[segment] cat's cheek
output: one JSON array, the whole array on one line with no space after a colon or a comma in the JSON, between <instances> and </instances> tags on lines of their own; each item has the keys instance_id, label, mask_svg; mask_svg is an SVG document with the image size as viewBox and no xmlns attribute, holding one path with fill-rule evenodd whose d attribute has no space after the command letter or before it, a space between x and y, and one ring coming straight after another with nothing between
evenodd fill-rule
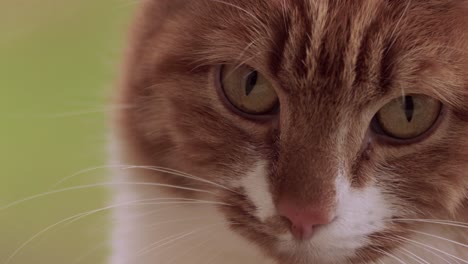
<instances>
[{"instance_id":1,"label":"cat's cheek","mask_svg":"<svg viewBox=\"0 0 468 264\"><path fill-rule=\"evenodd\" d=\"M394 215L394 211L390 202L383 189L375 184L371 184L361 188L352 188L350 183L345 176L339 175L336 180L337 196L337 214L338 218L335 224L339 229L331 230L332 233L344 237L364 237L374 233L383 231L386 228L388 220Z\"/></svg>"},{"instance_id":2,"label":"cat's cheek","mask_svg":"<svg viewBox=\"0 0 468 264\"><path fill-rule=\"evenodd\" d=\"M268 218L272 217L276 214L276 210L273 199L271 191L270 184L268 180L267 163L266 161L259 161L253 166L239 182L240 187L244 190L246 195L256 208L254 215L256 217L262 222L265 222Z\"/></svg>"}]
</instances>

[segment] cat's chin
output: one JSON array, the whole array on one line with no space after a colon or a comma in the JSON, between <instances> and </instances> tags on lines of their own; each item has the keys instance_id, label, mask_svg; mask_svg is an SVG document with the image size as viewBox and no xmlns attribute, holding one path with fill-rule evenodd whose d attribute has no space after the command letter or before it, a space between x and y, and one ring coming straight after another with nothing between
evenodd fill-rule
<instances>
[{"instance_id":1,"label":"cat's chin","mask_svg":"<svg viewBox=\"0 0 468 264\"><path fill-rule=\"evenodd\" d=\"M369 241L365 236L355 237L347 237L338 238L334 237L332 232L324 228L317 230L317 235L310 240L302 241L297 240L283 227L271 220L268 225L263 225L252 223L252 222L245 225L236 224L231 226L231 230L257 245L265 255L270 257L280 264L302 264L319 263L323 264L348 263L360 263L360 256L367 255L369 259L377 258L382 255L367 249Z\"/></svg>"},{"instance_id":2,"label":"cat's chin","mask_svg":"<svg viewBox=\"0 0 468 264\"><path fill-rule=\"evenodd\" d=\"M293 239L289 239L287 240L281 240L272 247L263 247L263 252L268 256L275 260L276 263L281 264L308 264L312 263L329 264L340 264L363 263L364 259L367 261L376 260L385 257L383 253L374 251L371 246L360 248L340 248L339 246L340 240L335 241L335 246L325 247L319 244L319 242L307 241L300 242ZM262 248L262 244L258 246Z\"/></svg>"},{"instance_id":3,"label":"cat's chin","mask_svg":"<svg viewBox=\"0 0 468 264\"><path fill-rule=\"evenodd\" d=\"M334 248L326 249L321 247L317 247L309 243L297 243L294 245L291 243L280 245L280 248L283 247L281 252L282 253L276 256L281 264L294 263L302 264L315 263L331 264L340 263L350 263L349 260L354 256L354 250L348 249L342 249Z\"/></svg>"},{"instance_id":4,"label":"cat's chin","mask_svg":"<svg viewBox=\"0 0 468 264\"><path fill-rule=\"evenodd\" d=\"M335 247L327 248L320 246L318 246L314 243L310 242L299 242L292 240L288 241L282 241L272 248L264 249L267 255L276 260L277 263L282 264L289 264L293 263L298 264L308 264L312 263L329 264L361 263L363 262L356 255L357 250L349 248L348 249Z\"/></svg>"}]
</instances>

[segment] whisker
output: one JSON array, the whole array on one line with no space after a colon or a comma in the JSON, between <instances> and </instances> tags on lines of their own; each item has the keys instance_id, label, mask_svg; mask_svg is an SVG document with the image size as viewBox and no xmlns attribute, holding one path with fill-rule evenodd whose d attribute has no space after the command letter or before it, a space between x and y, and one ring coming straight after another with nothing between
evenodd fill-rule
<instances>
[{"instance_id":1,"label":"whisker","mask_svg":"<svg viewBox=\"0 0 468 264\"><path fill-rule=\"evenodd\" d=\"M150 249L154 246L156 246L167 241L171 241L175 238L179 238L188 234L192 233L193 231L191 232L184 232L168 236L153 243L143 248L137 252L137 256L139 257L147 253L149 249L150 252L151 251Z\"/></svg>"},{"instance_id":2,"label":"whisker","mask_svg":"<svg viewBox=\"0 0 468 264\"><path fill-rule=\"evenodd\" d=\"M165 172L176 176L180 176L186 178L201 181L199 182L207 183L212 185L229 191L237 194L241 194L240 193L227 187L215 182L211 181L183 172L168 168L161 167L155 166L131 166L126 168L127 169L131 169L135 168L151 170L161 172Z\"/></svg>"},{"instance_id":3,"label":"whisker","mask_svg":"<svg viewBox=\"0 0 468 264\"><path fill-rule=\"evenodd\" d=\"M212 217L197 217L193 218L183 219L174 220L162 221L157 223L153 223L153 224L147 226L147 228L153 228L157 226L163 225L169 223L173 223L184 222L198 220L209 219Z\"/></svg>"},{"instance_id":4,"label":"whisker","mask_svg":"<svg viewBox=\"0 0 468 264\"><path fill-rule=\"evenodd\" d=\"M248 58L246 58L243 62L242 60L246 52L255 44L259 41L261 40L268 39L264 37L260 37L250 42L243 50L240 54L237 59L238 62L234 69L227 75L223 78L226 79L227 79L231 77L236 71L237 70L244 65L249 61L252 59L254 59L262 53L264 52L259 52L253 55L255 56Z\"/></svg>"},{"instance_id":5,"label":"whisker","mask_svg":"<svg viewBox=\"0 0 468 264\"><path fill-rule=\"evenodd\" d=\"M181 204L185 205L190 204L199 204L216 205L220 205L231 206L224 203L218 202L199 200L194 199L174 198L157 198L155 199L138 200L126 203L117 205L109 206L101 209L105 210L109 210L114 208L121 207L127 205L159 205L163 204L166 205ZM67 223L69 225L81 219L98 212L89 212ZM167 221L162 223L162 224L174 222L178 222L178 220L173 221ZM154 203L154 201L163 201L165 200L168 202L160 203ZM97 211L100 212L102 211Z\"/></svg>"},{"instance_id":6,"label":"whisker","mask_svg":"<svg viewBox=\"0 0 468 264\"><path fill-rule=\"evenodd\" d=\"M264 51L259 51L261 52L258 52L254 54L250 57L245 59L245 60L239 62L237 66L236 65L236 69L241 67L241 66L246 64L250 61L256 58L262 54L263 52Z\"/></svg>"},{"instance_id":7,"label":"whisker","mask_svg":"<svg viewBox=\"0 0 468 264\"><path fill-rule=\"evenodd\" d=\"M105 169L120 168L125 167L127 166L119 165L100 165L102 166L97 166L84 169L65 177L53 184L50 188L50 189L54 189L62 184L67 181L71 179L86 173L100 169Z\"/></svg>"},{"instance_id":8,"label":"whisker","mask_svg":"<svg viewBox=\"0 0 468 264\"><path fill-rule=\"evenodd\" d=\"M454 263L450 261L443 256L439 254L433 250L430 249L422 246L420 245L413 244L413 246L414 246L431 254L435 256L443 261L448 264L452 264ZM398 241L402 241L401 239ZM458 264L459 264L458 260L457 263Z\"/></svg>"},{"instance_id":9,"label":"whisker","mask_svg":"<svg viewBox=\"0 0 468 264\"><path fill-rule=\"evenodd\" d=\"M389 39L392 39L392 41L389 46L386 52L387 55L396 42L397 40L395 37L396 33L400 30L400 27L399 27L405 16L408 12L413 1L409 0L402 14L395 25L395 26L391 34Z\"/></svg>"},{"instance_id":10,"label":"whisker","mask_svg":"<svg viewBox=\"0 0 468 264\"><path fill-rule=\"evenodd\" d=\"M247 10L246 9L231 3L219 0L211 0L209 1L215 2L229 6L230 6L243 12L251 17L258 23L257 25L261 26L264 31L265 35L268 31L264 23L256 16L252 13ZM258 36L259 35L264 35L259 33L262 33L257 31Z\"/></svg>"},{"instance_id":11,"label":"whisker","mask_svg":"<svg viewBox=\"0 0 468 264\"><path fill-rule=\"evenodd\" d=\"M401 254L403 254L410 258L414 260L418 263L426 264L430 264L430 263L426 261L412 252L403 248L401 248L397 250L403 253Z\"/></svg>"},{"instance_id":12,"label":"whisker","mask_svg":"<svg viewBox=\"0 0 468 264\"><path fill-rule=\"evenodd\" d=\"M147 254L157 249L169 244L173 243L191 235L203 231L203 230L211 228L216 225L225 224L225 222L220 222L222 223L219 223L207 226L193 230L193 231L181 233L174 236L167 237L154 243L153 243L137 252L137 256L142 256Z\"/></svg>"},{"instance_id":13,"label":"whisker","mask_svg":"<svg viewBox=\"0 0 468 264\"><path fill-rule=\"evenodd\" d=\"M371 248L373 251L383 254L396 260L400 263L403 264L408 264L402 260L389 252L387 252L387 251L375 248Z\"/></svg>"},{"instance_id":14,"label":"whisker","mask_svg":"<svg viewBox=\"0 0 468 264\"><path fill-rule=\"evenodd\" d=\"M239 55L237 60L240 61L241 61L246 52L254 45L259 41L262 40L266 39L265 37L261 37L256 39L255 39L248 44L240 54L241 55ZM236 70L239 68L237 67L234 69Z\"/></svg>"},{"instance_id":15,"label":"whisker","mask_svg":"<svg viewBox=\"0 0 468 264\"><path fill-rule=\"evenodd\" d=\"M13 258L22 250L33 241L37 238L41 236L45 233L62 224L70 221L74 222L78 219L81 219L90 215L105 211L113 208L130 205L134 205L149 204L153 205L168 204L200 204L199 202L193 201L175 201L152 203L146 203L151 200L154 201L166 200L171 199L176 200L179 198L158 198L154 199L150 199L140 200L119 204L105 207L81 213L68 217L57 222L43 229L32 236L18 247L6 260L3 264L9 264Z\"/></svg>"},{"instance_id":16,"label":"whisker","mask_svg":"<svg viewBox=\"0 0 468 264\"><path fill-rule=\"evenodd\" d=\"M179 255L175 256L175 257L170 259L167 264L172 264L179 258L183 257L187 255L196 249L205 247L213 238L216 234L217 233L212 233L214 234L209 235L207 239L203 242L202 243L198 243L193 247L190 248Z\"/></svg>"},{"instance_id":17,"label":"whisker","mask_svg":"<svg viewBox=\"0 0 468 264\"><path fill-rule=\"evenodd\" d=\"M444 251L431 246L417 241L412 239L409 239L398 235L395 237L398 237L403 240L407 241L411 243L420 245L424 247L426 247L443 254L453 258L454 259L458 260L464 263L468 263L468 261L467 261L452 254L448 253Z\"/></svg>"},{"instance_id":18,"label":"whisker","mask_svg":"<svg viewBox=\"0 0 468 264\"><path fill-rule=\"evenodd\" d=\"M406 229L412 232L420 234L431 237L443 240L444 241L458 245L463 247L468 248L468 245L463 243L462 243L449 239L443 237L428 233L415 230L410 229Z\"/></svg>"},{"instance_id":19,"label":"whisker","mask_svg":"<svg viewBox=\"0 0 468 264\"><path fill-rule=\"evenodd\" d=\"M165 207L164 208L160 208L143 213L139 214L132 215L130 216L132 219L136 219L151 215L155 214L156 213L160 213L164 211L176 208L180 208L184 206L183 205L175 206L171 206L173 205Z\"/></svg>"},{"instance_id":20,"label":"whisker","mask_svg":"<svg viewBox=\"0 0 468 264\"><path fill-rule=\"evenodd\" d=\"M439 258L445 262L449 264L453 264L445 258L439 254L438 254L432 250L431 250L420 245L414 245L414 246L419 248L425 251L430 253ZM404 240L400 238L393 237L375 236L377 237L388 240L393 241L400 242L404 242Z\"/></svg>"},{"instance_id":21,"label":"whisker","mask_svg":"<svg viewBox=\"0 0 468 264\"><path fill-rule=\"evenodd\" d=\"M121 182L117 183L111 182L109 183L100 183L96 184L84 185L72 187L51 191L35 195L21 199L1 207L0 206L0 211L8 209L19 204L39 198L47 196L76 190L80 190L100 187L115 186L148 186L170 188L177 189L196 192L204 193L208 193L216 196L216 193L209 191L193 188L184 187L175 185L154 183L137 182L131 183L133 182Z\"/></svg>"},{"instance_id":22,"label":"whisker","mask_svg":"<svg viewBox=\"0 0 468 264\"><path fill-rule=\"evenodd\" d=\"M52 189L58 186L71 179L80 175L94 170L100 169L111 168L109 169L115 168L124 170L131 169L139 169L150 170L160 172L167 173L172 175L190 179L209 184L235 193L240 194L234 190L215 182L207 180L197 176L184 172L169 168L165 167L157 166L147 166L125 165L105 165L101 166L98 166L85 169L75 173L62 179L53 185Z\"/></svg>"},{"instance_id":23,"label":"whisker","mask_svg":"<svg viewBox=\"0 0 468 264\"><path fill-rule=\"evenodd\" d=\"M135 107L136 106L126 105L112 105L110 106L102 107L98 107L93 109L89 109L72 111L57 113L46 113L34 115L28 115L28 117L38 118L43 119L54 119L59 118L74 117L78 117L82 116L102 113L106 113L110 112L114 110L125 109L131 109Z\"/></svg>"},{"instance_id":24,"label":"whisker","mask_svg":"<svg viewBox=\"0 0 468 264\"><path fill-rule=\"evenodd\" d=\"M97 251L107 246L108 244L108 240L106 239L105 241L100 243L95 247L78 257L73 261L69 264L78 264L82 262L87 258L94 254ZM154 223L150 226L147 227L154 227L160 225L175 223L180 222L184 222L202 219L208 219L209 217L202 218L201 217L197 218L192 218L182 219L163 221ZM174 206L172 207L163 209L163 210L158 210L151 212L154 213L157 211L159 212L164 210L167 209L174 208ZM69 223L68 223L66 224L71 224Z\"/></svg>"},{"instance_id":25,"label":"whisker","mask_svg":"<svg viewBox=\"0 0 468 264\"><path fill-rule=\"evenodd\" d=\"M446 220L428 219L402 219L398 218L400 219L392 219L388 221L401 222L418 222L427 223L444 225L458 227L464 228L468 228L468 224L460 222Z\"/></svg>"}]
</instances>

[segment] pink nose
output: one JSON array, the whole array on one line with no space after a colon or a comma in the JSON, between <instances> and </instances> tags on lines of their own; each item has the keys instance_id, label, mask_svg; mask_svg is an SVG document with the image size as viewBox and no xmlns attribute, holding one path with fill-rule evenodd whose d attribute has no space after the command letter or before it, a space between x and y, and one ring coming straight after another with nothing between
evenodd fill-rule
<instances>
[{"instance_id":1,"label":"pink nose","mask_svg":"<svg viewBox=\"0 0 468 264\"><path fill-rule=\"evenodd\" d=\"M287 200L281 200L278 205L278 211L280 215L285 218L289 221L290 225L291 232L296 239L301 240L306 240L310 239L313 235L315 228L321 225L325 225L331 223L334 219L334 215L325 209L314 207L300 207L295 203L291 201Z\"/></svg>"}]
</instances>

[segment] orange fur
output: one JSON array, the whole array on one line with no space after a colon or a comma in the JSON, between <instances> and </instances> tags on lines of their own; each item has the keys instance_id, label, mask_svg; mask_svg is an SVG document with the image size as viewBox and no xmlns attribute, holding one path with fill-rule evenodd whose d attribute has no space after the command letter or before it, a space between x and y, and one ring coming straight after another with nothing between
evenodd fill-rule
<instances>
[{"instance_id":1,"label":"orange fur","mask_svg":"<svg viewBox=\"0 0 468 264\"><path fill-rule=\"evenodd\" d=\"M270 191L275 202L284 194L305 204L320 204L335 208L335 180L341 168L355 189L364 189L373 183L384 189L398 213L393 218L432 218L467 221L468 185L468 45L468 1L464 0L342 0L255 0L146 0L135 23L121 87L117 94L118 103L134 107L117 110L114 121L117 144L122 145L120 154L122 162L140 165L162 166L187 172L221 184L239 180L258 160L268 160L268 175ZM226 63L251 65L270 79L280 98L281 109L278 117L262 122L252 122L229 111L219 99L214 86L216 67ZM376 112L389 101L403 93L426 94L440 100L445 106L443 117L429 137L411 144L392 144L369 132L369 125ZM239 224L232 226L233 232L240 234L271 258L282 264L305 263L303 256L278 252L274 246L278 241L274 231L287 229L279 217L269 219L270 227L252 217L255 207L247 197L217 189L210 185L155 172L146 172L127 179L200 187L218 192L216 200L236 205L220 208L226 218ZM385 229L369 236L373 245L359 249L355 256L346 260L351 263L368 263L384 256L381 250L390 251L406 245L397 236L409 237L413 234L405 228L418 229L418 223L389 222ZM190 198L207 198L182 190L178 195Z\"/></svg>"}]
</instances>

